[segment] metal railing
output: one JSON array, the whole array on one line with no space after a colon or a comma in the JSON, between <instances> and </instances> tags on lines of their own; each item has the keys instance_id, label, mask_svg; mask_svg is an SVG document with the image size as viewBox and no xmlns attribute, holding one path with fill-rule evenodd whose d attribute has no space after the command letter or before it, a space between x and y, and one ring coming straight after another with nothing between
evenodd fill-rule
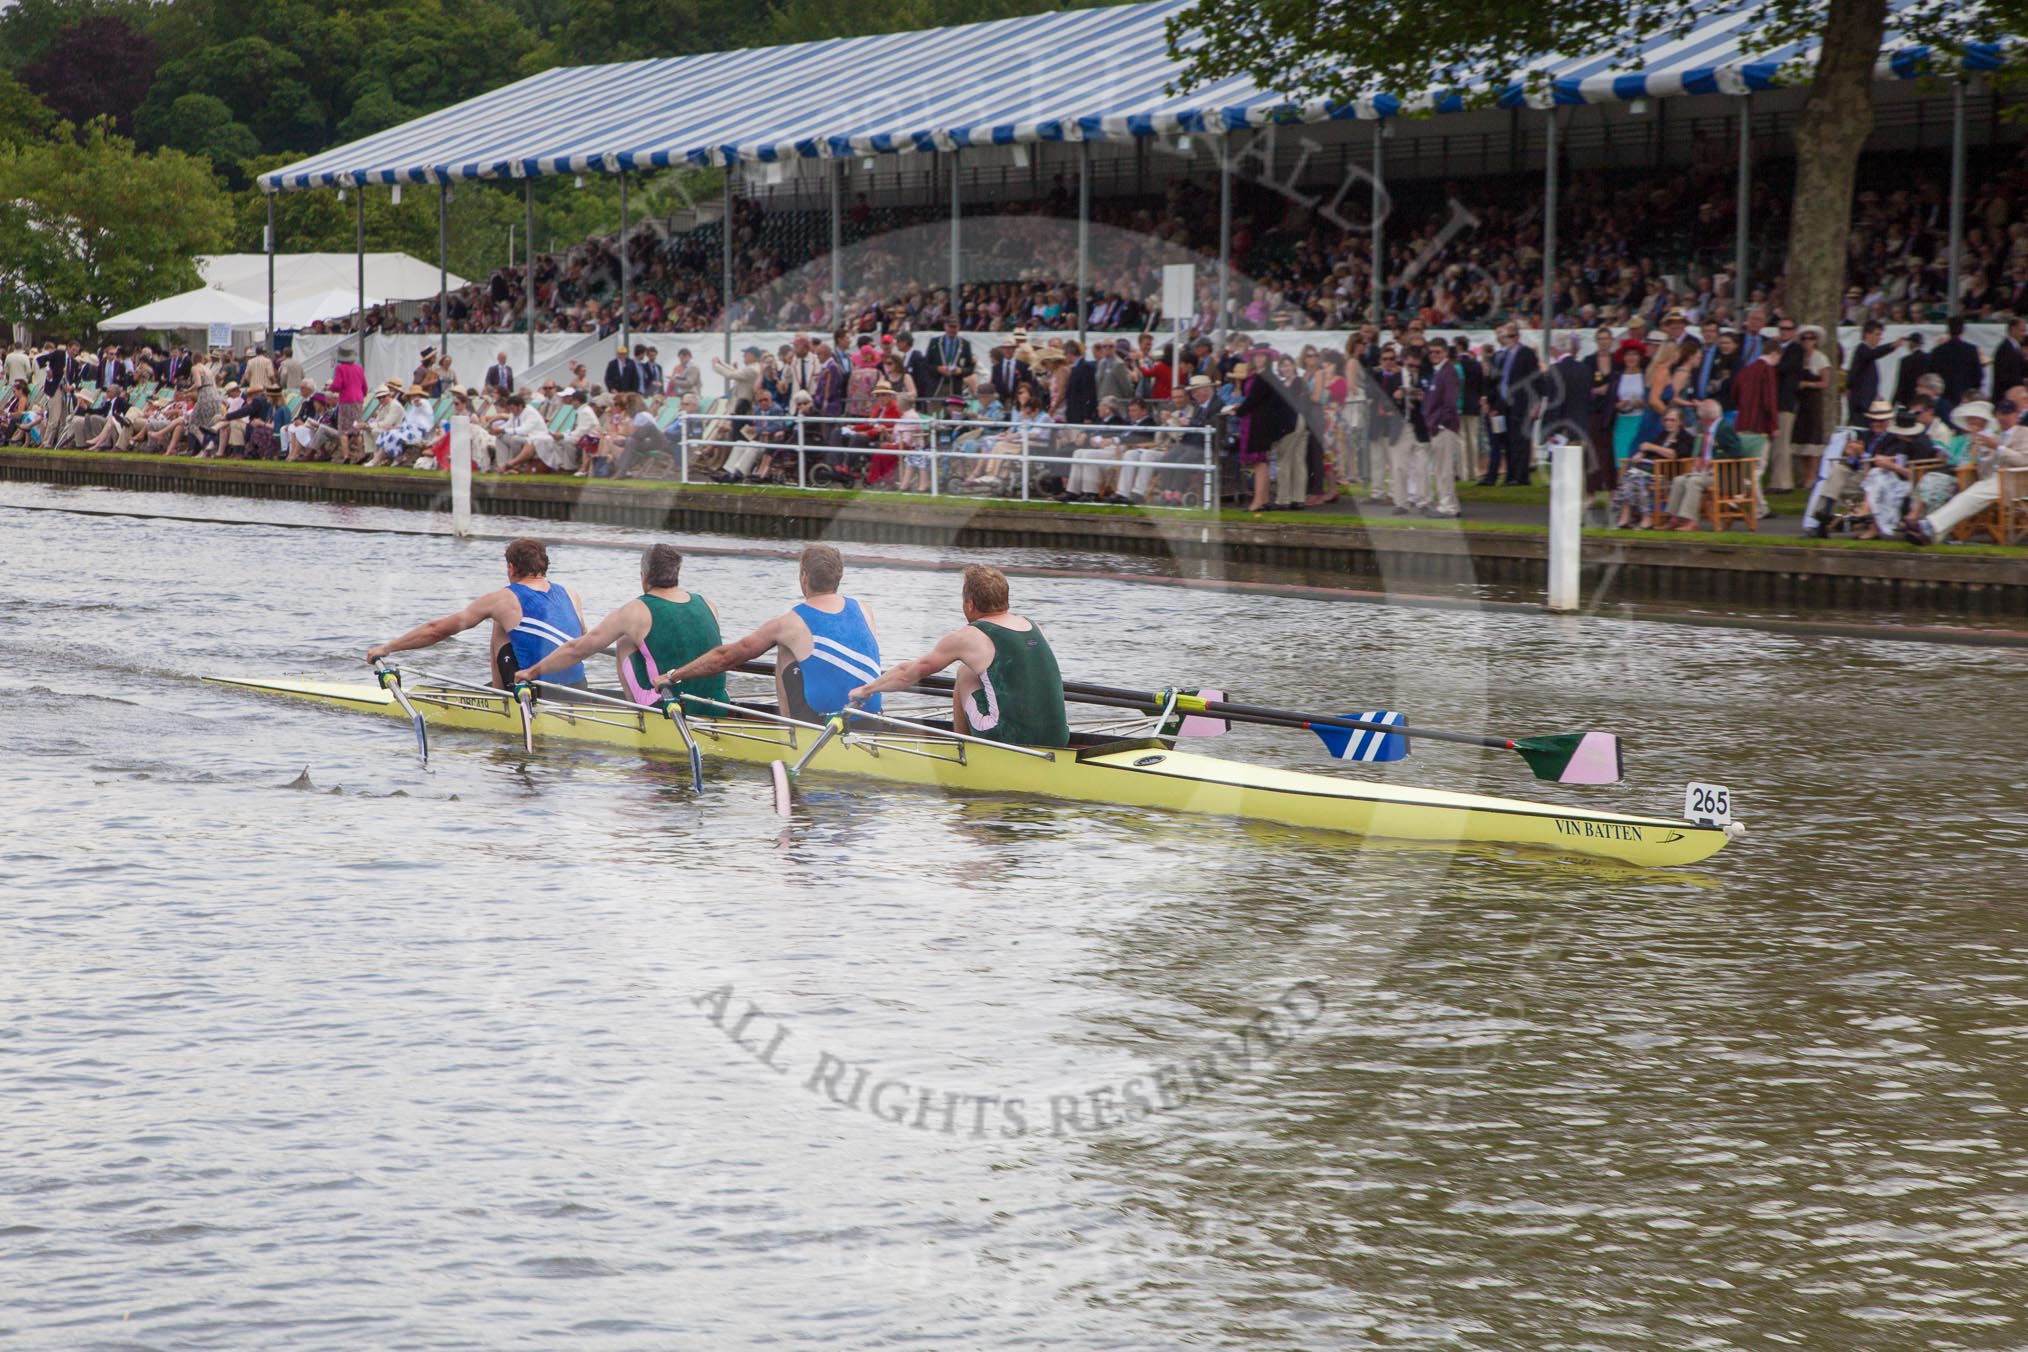
<instances>
[{"instance_id":1,"label":"metal railing","mask_svg":"<svg viewBox=\"0 0 2028 1352\"><path fill-rule=\"evenodd\" d=\"M1069 492L1097 495L1111 476L1115 493L1131 481L1146 505L1158 507L1215 506L1218 501L1220 466L1212 428L1058 423L1040 424L962 419L846 417L722 413L685 415L663 430L682 484L697 482L693 462L699 453L723 447L727 456L751 450L755 457L793 455L796 469L792 486L816 492L851 487L856 476L831 476L850 457L894 456L907 468L907 458L923 458L928 496L958 495L1031 501L1038 493L1040 476L1056 466ZM793 440L767 441L737 435L741 429L762 422L791 424ZM1175 476L1197 485L1171 503L1148 491L1164 476ZM977 485L978 477L952 471L1005 463L997 484ZM1166 458L1195 440L1196 456ZM728 424L728 436L704 436L719 423Z\"/></svg>"}]
</instances>

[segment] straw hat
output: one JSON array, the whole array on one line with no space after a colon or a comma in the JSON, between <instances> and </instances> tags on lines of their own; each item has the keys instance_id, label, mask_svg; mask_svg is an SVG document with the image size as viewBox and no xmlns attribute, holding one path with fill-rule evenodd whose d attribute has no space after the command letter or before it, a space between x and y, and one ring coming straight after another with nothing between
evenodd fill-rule
<instances>
[{"instance_id":1,"label":"straw hat","mask_svg":"<svg viewBox=\"0 0 2028 1352\"><path fill-rule=\"evenodd\" d=\"M1190 390L1215 388L1214 383L1207 375L1201 374L1192 375L1187 387Z\"/></svg>"},{"instance_id":2,"label":"straw hat","mask_svg":"<svg viewBox=\"0 0 2028 1352\"><path fill-rule=\"evenodd\" d=\"M1820 342L1825 338L1823 327L1812 324L1801 326L1798 332L1798 338L1813 336Z\"/></svg>"},{"instance_id":3,"label":"straw hat","mask_svg":"<svg viewBox=\"0 0 2028 1352\"><path fill-rule=\"evenodd\" d=\"M888 381L882 380L875 384L872 393L876 395L885 394L893 395L894 391L893 387Z\"/></svg>"},{"instance_id":4,"label":"straw hat","mask_svg":"<svg viewBox=\"0 0 2028 1352\"><path fill-rule=\"evenodd\" d=\"M1870 403L1866 410L1866 419L1871 420L1890 420L1894 417L1895 411L1894 406L1886 399L1876 399Z\"/></svg>"},{"instance_id":5,"label":"straw hat","mask_svg":"<svg viewBox=\"0 0 2028 1352\"><path fill-rule=\"evenodd\" d=\"M418 384L410 384L404 392L405 396L410 398L428 395L426 388Z\"/></svg>"}]
</instances>

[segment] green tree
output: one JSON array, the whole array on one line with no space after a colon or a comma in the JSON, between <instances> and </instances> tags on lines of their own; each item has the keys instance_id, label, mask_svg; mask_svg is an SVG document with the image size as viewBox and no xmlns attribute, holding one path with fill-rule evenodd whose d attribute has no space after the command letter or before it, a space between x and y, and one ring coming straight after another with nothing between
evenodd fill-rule
<instances>
[{"instance_id":1,"label":"green tree","mask_svg":"<svg viewBox=\"0 0 2028 1352\"><path fill-rule=\"evenodd\" d=\"M231 111L222 100L207 94L192 93L178 97L169 109L167 143L171 148L208 160L221 175L230 181L239 178L239 163L259 152L259 145L252 131L234 119Z\"/></svg>"},{"instance_id":2,"label":"green tree","mask_svg":"<svg viewBox=\"0 0 2028 1352\"><path fill-rule=\"evenodd\" d=\"M10 75L0 72L0 146L16 146L31 143L45 138L57 119L52 111L29 90Z\"/></svg>"},{"instance_id":3,"label":"green tree","mask_svg":"<svg viewBox=\"0 0 2028 1352\"><path fill-rule=\"evenodd\" d=\"M45 332L90 339L105 315L200 285L194 257L219 248L228 236L229 203L206 161L171 149L144 155L101 119L80 130L61 123L49 141L0 149L0 312Z\"/></svg>"},{"instance_id":4,"label":"green tree","mask_svg":"<svg viewBox=\"0 0 2028 1352\"><path fill-rule=\"evenodd\" d=\"M1518 0L1462 6L1437 0L1258 0L1242 7L1198 1L1169 21L1170 50L1184 63L1183 87L1202 88L1243 70L1259 85L1301 97L1345 101L1372 93L1459 89L1468 102L1487 103L1496 91L1490 85L1460 88L1471 71L1512 72L1538 85L1544 77L1534 66L1544 52L1598 52L1634 69L1643 43L1688 31L1699 14L1688 6L1654 6L1626 0L1564 0L1550 5ZM1847 237L1858 159L1873 126L1873 83L1886 29L1889 0L1746 0L1743 30L1753 32L1758 50L1775 52L1801 41L1821 44L1815 65L1783 74L1809 88L1794 137L1798 163L1784 289L1787 306L1799 319L1835 331L1843 289ZM1998 11L1971 6L1906 7L1895 18L1911 40L1955 51Z\"/></svg>"}]
</instances>

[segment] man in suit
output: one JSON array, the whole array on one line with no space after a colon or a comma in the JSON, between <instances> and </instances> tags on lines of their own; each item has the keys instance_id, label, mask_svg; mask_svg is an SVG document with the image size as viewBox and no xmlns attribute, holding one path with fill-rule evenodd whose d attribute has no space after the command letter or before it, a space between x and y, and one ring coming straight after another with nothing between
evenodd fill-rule
<instances>
[{"instance_id":1,"label":"man in suit","mask_svg":"<svg viewBox=\"0 0 2028 1352\"><path fill-rule=\"evenodd\" d=\"M2028 348L2024 348L2024 342L2028 342L2028 319L2018 317L2009 321L2005 335L1994 351L1991 367L1992 375L1992 389L1996 398L2004 398L2005 392L2028 381Z\"/></svg>"},{"instance_id":2,"label":"man in suit","mask_svg":"<svg viewBox=\"0 0 2028 1352\"><path fill-rule=\"evenodd\" d=\"M1697 519L1705 495L1711 488L1715 475L1711 467L1713 461L1744 458L1738 435L1724 419L1722 409L1715 400L1704 400L1696 406L1697 423L1693 433L1692 464L1686 472L1680 474L1672 485L1666 515L1677 523L1673 529L1692 533L1699 528Z\"/></svg>"},{"instance_id":3,"label":"man in suit","mask_svg":"<svg viewBox=\"0 0 2028 1352\"><path fill-rule=\"evenodd\" d=\"M1140 369L1129 340L1122 338L1107 344L1101 341L1096 376L1098 394L1101 400L1112 397L1122 408L1138 391Z\"/></svg>"},{"instance_id":4,"label":"man in suit","mask_svg":"<svg viewBox=\"0 0 2028 1352\"><path fill-rule=\"evenodd\" d=\"M1963 337L1965 322L1961 315L1953 315L1947 322L1947 338L1931 352L1929 370L1941 376L1944 383L1944 401L1936 408L1939 416L1948 420L1952 407L1980 389L1984 375L1983 364L1978 350Z\"/></svg>"},{"instance_id":5,"label":"man in suit","mask_svg":"<svg viewBox=\"0 0 2028 1352\"><path fill-rule=\"evenodd\" d=\"M1911 332L1901 340L1907 347L1897 369L1894 403L1904 406L1914 403L1920 378L1929 372L1929 354L1923 348L1923 339L1920 332Z\"/></svg>"},{"instance_id":6,"label":"man in suit","mask_svg":"<svg viewBox=\"0 0 2028 1352\"><path fill-rule=\"evenodd\" d=\"M1002 404L1011 408L1015 392L1021 384L1032 381L1032 371L1028 364L1018 359L1014 345L1010 341L994 348L990 380L992 388Z\"/></svg>"},{"instance_id":7,"label":"man in suit","mask_svg":"<svg viewBox=\"0 0 2028 1352\"><path fill-rule=\"evenodd\" d=\"M1098 413L1097 369L1095 363L1085 355L1081 344L1074 339L1065 341L1064 349L1071 361L1065 384L1062 421L1072 424L1087 425L1095 423Z\"/></svg>"},{"instance_id":8,"label":"man in suit","mask_svg":"<svg viewBox=\"0 0 2028 1352\"><path fill-rule=\"evenodd\" d=\"M659 350L648 346L645 350L646 359L643 364L643 396L663 393L664 371L659 361Z\"/></svg>"},{"instance_id":9,"label":"man in suit","mask_svg":"<svg viewBox=\"0 0 2028 1352\"><path fill-rule=\"evenodd\" d=\"M1483 408L1485 387L1484 369L1468 343L1461 335L1449 344L1451 362L1459 375L1461 404L1460 417L1460 476L1468 474L1476 478L1481 472L1481 457L1485 449Z\"/></svg>"},{"instance_id":10,"label":"man in suit","mask_svg":"<svg viewBox=\"0 0 2028 1352\"><path fill-rule=\"evenodd\" d=\"M631 356L626 345L622 343L617 346L614 358L610 360L605 371L604 384L608 393L641 393L641 373L639 365Z\"/></svg>"},{"instance_id":11,"label":"man in suit","mask_svg":"<svg viewBox=\"0 0 2028 1352\"><path fill-rule=\"evenodd\" d=\"M844 415L851 369L843 348L820 342L813 350L820 361L812 389L814 415L828 419L841 419ZM822 432L811 439L836 445L846 427L841 421L818 424Z\"/></svg>"},{"instance_id":12,"label":"man in suit","mask_svg":"<svg viewBox=\"0 0 2028 1352\"><path fill-rule=\"evenodd\" d=\"M939 378L935 363L928 352L915 349L912 332L903 331L895 336L893 353L901 358L904 370L914 385L918 398L926 400L935 397Z\"/></svg>"},{"instance_id":13,"label":"man in suit","mask_svg":"<svg viewBox=\"0 0 2028 1352\"><path fill-rule=\"evenodd\" d=\"M1860 428L1866 425L1869 409L1881 396L1879 362L1894 352L1902 340L1889 343L1881 341L1884 330L1881 321L1869 319L1863 325L1860 339L1852 352L1847 372L1847 425Z\"/></svg>"},{"instance_id":14,"label":"man in suit","mask_svg":"<svg viewBox=\"0 0 2028 1352\"><path fill-rule=\"evenodd\" d=\"M962 398L971 381L976 362L969 344L961 336L958 316L952 315L945 318L942 336L932 341L929 355L936 379L935 390L928 392L941 399Z\"/></svg>"},{"instance_id":15,"label":"man in suit","mask_svg":"<svg viewBox=\"0 0 2028 1352\"><path fill-rule=\"evenodd\" d=\"M1532 350L1521 345L1518 325L1507 323L1498 332L1499 347L1491 360L1483 411L1488 416L1490 457L1486 476L1479 481L1482 486L1492 486L1503 459L1505 466L1504 482L1509 485L1527 486L1531 478L1530 463L1532 450L1528 425L1534 412L1530 386L1540 370L1540 362Z\"/></svg>"},{"instance_id":16,"label":"man in suit","mask_svg":"<svg viewBox=\"0 0 2028 1352\"><path fill-rule=\"evenodd\" d=\"M796 393L809 393L815 400L815 382L822 363L817 355L807 334L798 333L791 339L791 355L783 369L792 403Z\"/></svg>"},{"instance_id":17,"label":"man in suit","mask_svg":"<svg viewBox=\"0 0 2028 1352\"><path fill-rule=\"evenodd\" d=\"M694 364L691 350L682 347L677 353L677 363L669 370L666 380L669 394L679 399L686 395L702 396L702 369Z\"/></svg>"},{"instance_id":18,"label":"man in suit","mask_svg":"<svg viewBox=\"0 0 2028 1352\"><path fill-rule=\"evenodd\" d=\"M1456 491L1461 472L1461 418L1464 401L1462 378L1443 337L1431 337L1425 351L1428 364L1422 399L1422 420L1429 434L1430 452L1427 468L1428 480L1426 492L1432 503L1431 515L1452 520L1461 514Z\"/></svg>"},{"instance_id":19,"label":"man in suit","mask_svg":"<svg viewBox=\"0 0 2028 1352\"><path fill-rule=\"evenodd\" d=\"M496 363L488 369L481 388L496 391L503 396L510 393L515 389L513 372L508 360L508 354L504 351L496 353Z\"/></svg>"},{"instance_id":20,"label":"man in suit","mask_svg":"<svg viewBox=\"0 0 2028 1352\"><path fill-rule=\"evenodd\" d=\"M1776 366L1778 426L1765 461L1767 488L1777 492L1786 492L1794 488L1792 444L1794 427L1801 402L1801 381L1806 371L1806 353L1797 338L1797 323L1793 318L1784 316L1777 319L1777 332L1780 356Z\"/></svg>"}]
</instances>

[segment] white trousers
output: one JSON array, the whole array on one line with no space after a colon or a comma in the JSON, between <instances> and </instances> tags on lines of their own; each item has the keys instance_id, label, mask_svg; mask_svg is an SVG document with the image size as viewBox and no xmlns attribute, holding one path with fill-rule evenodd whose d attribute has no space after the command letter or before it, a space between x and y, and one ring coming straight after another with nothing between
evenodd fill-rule
<instances>
[{"instance_id":1,"label":"white trousers","mask_svg":"<svg viewBox=\"0 0 2028 1352\"><path fill-rule=\"evenodd\" d=\"M1138 447L1122 451L1120 458L1123 467L1120 475L1118 491L1123 496L1147 496L1155 468L1162 461L1163 449L1155 447Z\"/></svg>"},{"instance_id":2,"label":"white trousers","mask_svg":"<svg viewBox=\"0 0 2028 1352\"><path fill-rule=\"evenodd\" d=\"M1100 490L1106 469L1119 459L1119 449L1111 447L1081 447L1075 453L1076 464L1072 468L1068 479L1067 488L1069 492L1097 494Z\"/></svg>"},{"instance_id":3,"label":"white trousers","mask_svg":"<svg viewBox=\"0 0 2028 1352\"><path fill-rule=\"evenodd\" d=\"M1426 505L1428 500L1431 457L1431 443L1414 439L1412 427L1404 423L1403 430L1387 444L1388 462L1388 494L1397 508L1411 508Z\"/></svg>"},{"instance_id":4,"label":"white trousers","mask_svg":"<svg viewBox=\"0 0 2028 1352\"><path fill-rule=\"evenodd\" d=\"M1938 542L1944 540L1955 527L1997 501L1999 493L1999 478L1997 474L1992 477L1977 481L1953 497L1941 507L1930 513L1927 519Z\"/></svg>"},{"instance_id":5,"label":"white trousers","mask_svg":"<svg viewBox=\"0 0 2028 1352\"><path fill-rule=\"evenodd\" d=\"M1435 432L1429 445L1428 484L1433 493L1435 509L1441 513L1454 514L1460 511L1457 489L1464 452L1463 437L1459 431L1440 429Z\"/></svg>"}]
</instances>

